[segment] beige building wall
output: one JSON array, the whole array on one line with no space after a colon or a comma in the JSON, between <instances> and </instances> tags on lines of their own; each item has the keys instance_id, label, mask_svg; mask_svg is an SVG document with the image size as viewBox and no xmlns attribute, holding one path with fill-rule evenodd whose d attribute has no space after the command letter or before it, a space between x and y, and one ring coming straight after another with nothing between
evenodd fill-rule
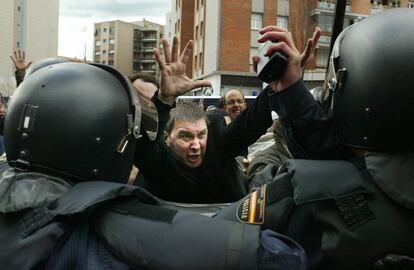
<instances>
[{"instance_id":1,"label":"beige building wall","mask_svg":"<svg viewBox=\"0 0 414 270\"><path fill-rule=\"evenodd\" d=\"M121 71L126 76L130 75L133 71L133 66L132 62L133 56L133 40L134 26L129 23L127 23L120 21L116 21L115 26L118 31L115 32L115 56L114 63L115 67Z\"/></svg>"},{"instance_id":2,"label":"beige building wall","mask_svg":"<svg viewBox=\"0 0 414 270\"><path fill-rule=\"evenodd\" d=\"M95 23L94 49L94 62L112 66L117 69L126 76L128 76L135 72L141 72L151 74L158 77L159 71L153 52L153 48L160 48L160 41L163 35L164 26L149 21L127 22L118 20L98 23Z\"/></svg>"},{"instance_id":3,"label":"beige building wall","mask_svg":"<svg viewBox=\"0 0 414 270\"><path fill-rule=\"evenodd\" d=\"M56 57L58 53L58 35L59 13L59 0L27 0L23 1L26 5L24 25L25 39L22 45L26 52L27 58L33 61L36 61L46 57Z\"/></svg>"},{"instance_id":4,"label":"beige building wall","mask_svg":"<svg viewBox=\"0 0 414 270\"><path fill-rule=\"evenodd\" d=\"M126 76L130 75L132 72L133 44L133 36L134 26L129 23L117 20L118 21L113 21L98 23L95 24L94 54L94 62L112 66L118 70Z\"/></svg>"},{"instance_id":5,"label":"beige building wall","mask_svg":"<svg viewBox=\"0 0 414 270\"><path fill-rule=\"evenodd\" d=\"M37 61L43 58L57 56L58 46L58 30L59 8L59 0L4 0L0 2L0 69L0 92L5 95L9 95L15 90L14 68L9 56L17 49L25 50L28 61Z\"/></svg>"},{"instance_id":6,"label":"beige building wall","mask_svg":"<svg viewBox=\"0 0 414 270\"><path fill-rule=\"evenodd\" d=\"M14 13L12 12L14 9L14 1L0 1L0 42L0 76L3 77L12 75L11 62L9 55L13 50L14 22Z\"/></svg>"}]
</instances>

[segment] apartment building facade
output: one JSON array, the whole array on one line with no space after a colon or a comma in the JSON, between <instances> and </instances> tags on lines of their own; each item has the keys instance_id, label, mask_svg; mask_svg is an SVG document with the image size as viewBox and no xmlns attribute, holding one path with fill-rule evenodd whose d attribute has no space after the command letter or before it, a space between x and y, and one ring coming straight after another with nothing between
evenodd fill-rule
<instances>
[{"instance_id":1,"label":"apartment building facade","mask_svg":"<svg viewBox=\"0 0 414 270\"><path fill-rule=\"evenodd\" d=\"M3 54L0 54L0 92L6 96L11 95L15 88L14 67L9 57L15 50L19 49L25 51L28 61L36 61L48 57L56 57L58 52L58 31L59 9L59 0L39 0L35 1L27 0L9 0L5 1L0 1L0 23L1 27L0 34L0 50Z\"/></svg>"},{"instance_id":2,"label":"apartment building facade","mask_svg":"<svg viewBox=\"0 0 414 270\"><path fill-rule=\"evenodd\" d=\"M310 35L316 25L322 28L322 34L318 43L317 52L313 62L309 65L304 75L305 82L311 87L321 84L325 77L325 72L327 65L329 54L329 50L333 25L336 1L332 0L309 0L305 1L296 0L291 1L289 21L289 28L292 32L296 43L300 49L304 48L307 39ZM403 0L399 1L391 0L347 0L343 28L358 22L371 15L390 8L403 7L409 7L413 8L413 1ZM306 36L300 29L305 29Z\"/></svg>"},{"instance_id":3,"label":"apartment building facade","mask_svg":"<svg viewBox=\"0 0 414 270\"><path fill-rule=\"evenodd\" d=\"M262 90L263 85L254 72L251 57L257 55L260 44L257 44L258 32L263 26L276 24L291 31L298 49L303 52L307 39L311 36L316 25L320 26L323 32L317 46L316 57L308 66L304 74L304 81L311 87L322 84L325 77L325 71L328 59L330 40L336 1L318 0L225 0L216 1L195 0L172 0L172 13L168 19L177 26L169 28L175 30L175 34L179 36L184 44L189 40L188 35L181 34L192 31L194 43L192 69L189 73L194 79L206 79L212 82L213 90L209 89L196 89L191 95L200 95L205 94L222 95L231 89L239 89L246 95L256 95ZM413 7L413 1L405 0L398 1L372 0L348 0L346 10L344 27L357 22L370 15L385 9L396 7ZM193 4L193 11L189 8Z\"/></svg>"},{"instance_id":4,"label":"apartment building facade","mask_svg":"<svg viewBox=\"0 0 414 270\"><path fill-rule=\"evenodd\" d=\"M170 45L172 44L173 38L175 36L179 37L180 41L180 52L182 50L189 40L193 40L194 36L194 28L195 4L199 1L195 0L171 0L171 4L172 10L166 16L166 28L165 37ZM193 58L190 58L187 64L187 75L191 78L193 78Z\"/></svg>"},{"instance_id":5,"label":"apartment building facade","mask_svg":"<svg viewBox=\"0 0 414 270\"><path fill-rule=\"evenodd\" d=\"M134 22L126 22L118 20L96 23L94 25L94 62L113 66L126 76L136 72L147 73L159 77L159 69L153 54L153 50L160 47L160 41L163 36L163 26L146 20Z\"/></svg>"},{"instance_id":6,"label":"apartment building facade","mask_svg":"<svg viewBox=\"0 0 414 270\"><path fill-rule=\"evenodd\" d=\"M149 21L144 20L142 21L132 23L135 25L134 32L133 64L133 72L146 73L153 75L157 78L159 77L159 68L157 63L153 54L154 48L158 48L158 49L162 48L161 39L164 37L164 26L159 24L154 23ZM161 49L159 53L163 54L163 50Z\"/></svg>"}]
</instances>

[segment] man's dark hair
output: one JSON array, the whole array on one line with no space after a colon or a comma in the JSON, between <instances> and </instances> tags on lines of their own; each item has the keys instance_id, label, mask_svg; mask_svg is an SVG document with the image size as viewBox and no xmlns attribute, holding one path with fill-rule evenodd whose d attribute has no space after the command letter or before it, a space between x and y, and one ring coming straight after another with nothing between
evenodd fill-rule
<instances>
[{"instance_id":1,"label":"man's dark hair","mask_svg":"<svg viewBox=\"0 0 414 270\"><path fill-rule=\"evenodd\" d=\"M224 95L220 97L217 103L217 108L220 109L224 109L225 105L225 97Z\"/></svg>"},{"instance_id":2,"label":"man's dark hair","mask_svg":"<svg viewBox=\"0 0 414 270\"><path fill-rule=\"evenodd\" d=\"M140 73L135 73L129 76L128 77L128 78L132 84L135 80L140 79L145 82L151 83L154 84L159 90L160 86L158 80L153 75Z\"/></svg>"},{"instance_id":3,"label":"man's dark hair","mask_svg":"<svg viewBox=\"0 0 414 270\"><path fill-rule=\"evenodd\" d=\"M205 120L208 125L208 120L203 109L197 104L193 102L180 102L178 103L177 103L176 107L170 111L170 118L166 124L165 129L164 129L167 134L170 134L173 128L176 121L189 121L191 122L196 121L200 119L205 119Z\"/></svg>"}]
</instances>

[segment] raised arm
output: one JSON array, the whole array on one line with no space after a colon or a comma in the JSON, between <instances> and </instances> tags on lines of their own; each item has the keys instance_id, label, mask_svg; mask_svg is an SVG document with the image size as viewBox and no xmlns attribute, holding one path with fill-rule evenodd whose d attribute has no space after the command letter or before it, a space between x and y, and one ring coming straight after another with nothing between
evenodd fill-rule
<instances>
[{"instance_id":1,"label":"raised arm","mask_svg":"<svg viewBox=\"0 0 414 270\"><path fill-rule=\"evenodd\" d=\"M295 46L291 34L284 29L274 26L268 26L261 30L262 35L258 41L263 42L270 40L278 40L279 42L272 45L268 50L267 55L271 54L275 51L282 51L288 58L288 66L285 73L280 80L270 83L271 87L268 87L262 94L257 97L256 101L247 108L244 112L239 115L228 129L227 135L225 141L226 147L230 153L234 154L250 145L262 135L266 132L267 128L271 125L271 110L278 111L274 107L278 99L275 94L293 85L301 79L303 68L310 62L314 56L316 45L322 31L317 27L314 32L312 37L308 40L306 48L301 55ZM258 56L254 56L253 60L255 71L257 68Z\"/></svg>"},{"instance_id":2,"label":"raised arm","mask_svg":"<svg viewBox=\"0 0 414 270\"><path fill-rule=\"evenodd\" d=\"M340 157L346 154L340 145L336 137L331 119L324 112L321 107L315 100L306 87L301 79L304 66L310 61L313 56L317 42L320 36L320 29L316 28L312 38L308 39L306 50L300 55L294 44L291 34L285 29L274 26L269 26L264 28L259 32L263 35L259 38L259 42L264 42L268 40L279 40L279 42L271 46L268 53L270 54L275 51L281 51L288 57L288 63L286 71L281 80L272 82L270 86L274 96L271 99L271 108L277 112L284 129L289 149L295 158L331 159Z\"/></svg>"},{"instance_id":3,"label":"raised arm","mask_svg":"<svg viewBox=\"0 0 414 270\"><path fill-rule=\"evenodd\" d=\"M177 97L186 93L196 88L211 86L211 83L205 80L193 80L188 77L186 70L187 62L191 56L193 45L193 40L189 41L180 55L178 50L180 45L180 40L176 37L174 37L171 51L167 42L165 39L162 40L164 53L164 57L161 57L159 50L155 48L154 54L160 68L161 78L160 90L158 93L158 98L165 103L172 105Z\"/></svg>"},{"instance_id":4,"label":"raised arm","mask_svg":"<svg viewBox=\"0 0 414 270\"><path fill-rule=\"evenodd\" d=\"M14 56L10 56L15 68L15 72L16 84L18 87L23 80L25 75L26 69L32 64L31 60L28 64L26 61L26 59L25 52L20 50L16 50L18 51L14 51Z\"/></svg>"},{"instance_id":5,"label":"raised arm","mask_svg":"<svg viewBox=\"0 0 414 270\"><path fill-rule=\"evenodd\" d=\"M165 125L169 118L169 111L174 105L176 97L184 94L196 88L211 86L211 83L205 80L191 80L186 73L187 63L192 54L193 42L190 40L185 47L180 56L179 51L180 42L178 38L174 37L171 50L166 39L162 40L164 56L161 56L159 49L154 49L154 55L160 68L161 74L161 79L160 88L152 99L158 111L159 118L158 133L160 134L164 131ZM142 153L135 156L135 163L141 170L141 166L150 159L153 147L157 144L157 141L152 142L144 137L137 142L137 153ZM162 135L158 137L162 140ZM145 152L145 156L141 154Z\"/></svg>"}]
</instances>

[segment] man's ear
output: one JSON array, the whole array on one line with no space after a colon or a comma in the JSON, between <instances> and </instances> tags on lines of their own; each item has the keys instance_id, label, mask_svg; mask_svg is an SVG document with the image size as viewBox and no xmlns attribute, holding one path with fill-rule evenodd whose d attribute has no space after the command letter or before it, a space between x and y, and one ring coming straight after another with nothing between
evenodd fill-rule
<instances>
[{"instance_id":1,"label":"man's ear","mask_svg":"<svg viewBox=\"0 0 414 270\"><path fill-rule=\"evenodd\" d=\"M163 138L166 144L169 145L169 134L165 131L164 130L162 137L163 135Z\"/></svg>"}]
</instances>

